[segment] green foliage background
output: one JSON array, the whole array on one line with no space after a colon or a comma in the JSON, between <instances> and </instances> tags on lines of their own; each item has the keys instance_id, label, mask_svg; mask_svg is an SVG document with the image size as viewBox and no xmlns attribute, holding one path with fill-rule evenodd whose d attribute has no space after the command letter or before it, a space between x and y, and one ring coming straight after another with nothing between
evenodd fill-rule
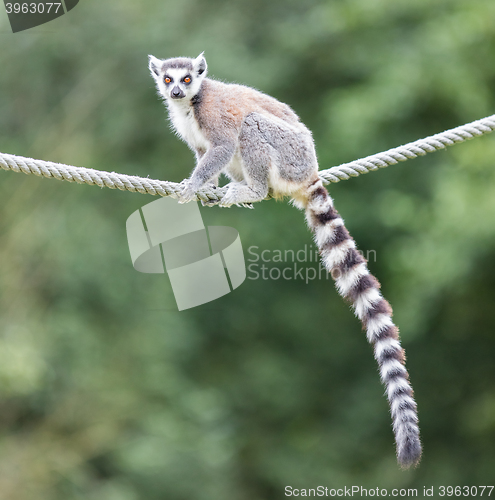
<instances>
[{"instance_id":1,"label":"green foliage background","mask_svg":"<svg viewBox=\"0 0 495 500\"><path fill-rule=\"evenodd\" d=\"M178 313L169 284L163 276L138 274L131 266L125 232L126 217L154 198L0 171L0 499L11 500L259 500L283 498L286 484L296 488L353 486L421 489L425 486L494 484L495 472L495 384L493 315L495 295L495 136L490 136L330 187L337 206L362 250L376 252L370 263L394 309L408 356L408 366L419 406L424 455L420 468L403 472L396 465L388 410L372 355L359 324L328 281L247 280L239 289L218 301ZM0 14L0 151L100 169L178 181L194 167L191 152L167 128L165 109L157 97L147 67L147 57L195 56L204 49L212 77L252 85L290 104L313 131L322 170L495 112L495 3L491 0L206 0L107 0L103 2L84 0L66 16L44 26L13 35L3 10ZM260 202L254 211L202 209L205 224L230 225L239 230L244 248L299 250L312 243L301 213L286 203Z\"/></svg>"}]
</instances>

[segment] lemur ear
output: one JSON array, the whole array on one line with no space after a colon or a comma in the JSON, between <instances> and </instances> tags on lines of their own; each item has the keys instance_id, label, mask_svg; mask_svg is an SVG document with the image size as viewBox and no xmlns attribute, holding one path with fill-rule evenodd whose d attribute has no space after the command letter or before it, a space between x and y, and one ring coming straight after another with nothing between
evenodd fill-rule
<instances>
[{"instance_id":1,"label":"lemur ear","mask_svg":"<svg viewBox=\"0 0 495 500\"><path fill-rule=\"evenodd\" d=\"M204 56L204 52L203 52L194 60L193 65L193 67L195 71L198 76L201 75L206 72L207 68L207 64L205 59Z\"/></svg>"},{"instance_id":2,"label":"lemur ear","mask_svg":"<svg viewBox=\"0 0 495 500\"><path fill-rule=\"evenodd\" d=\"M152 55L148 55L149 61L149 67L150 71L154 77L155 77L159 76L159 72L162 65L162 62L158 59Z\"/></svg>"}]
</instances>

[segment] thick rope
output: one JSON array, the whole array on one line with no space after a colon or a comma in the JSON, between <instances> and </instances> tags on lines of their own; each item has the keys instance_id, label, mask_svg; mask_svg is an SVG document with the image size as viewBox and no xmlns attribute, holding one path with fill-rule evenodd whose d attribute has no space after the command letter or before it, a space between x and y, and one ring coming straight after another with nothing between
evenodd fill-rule
<instances>
[{"instance_id":1,"label":"thick rope","mask_svg":"<svg viewBox=\"0 0 495 500\"><path fill-rule=\"evenodd\" d=\"M399 162L425 155L427 154L470 139L487 134L495 130L495 114L487 117L407 144L384 152L373 155L348 163L319 172L319 174L324 183L338 182L344 180L386 167L390 165L394 165Z\"/></svg>"},{"instance_id":2,"label":"thick rope","mask_svg":"<svg viewBox=\"0 0 495 500\"><path fill-rule=\"evenodd\" d=\"M162 181L117 173L72 166L13 155L0 153L0 168L7 170L73 182L154 195L178 197L180 190L180 184L167 181ZM495 114L487 117L408 144L319 172L320 177L325 184L334 183L354 177L392 165L445 148L451 145L463 142L469 139L489 133L495 130ZM218 202L224 195L227 189L209 186L197 191L197 200L205 202Z\"/></svg>"}]
</instances>

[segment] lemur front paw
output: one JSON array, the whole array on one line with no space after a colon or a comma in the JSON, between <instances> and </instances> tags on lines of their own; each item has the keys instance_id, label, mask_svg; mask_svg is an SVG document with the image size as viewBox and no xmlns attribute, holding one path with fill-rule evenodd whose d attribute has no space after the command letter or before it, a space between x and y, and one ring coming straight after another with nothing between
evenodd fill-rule
<instances>
[{"instance_id":1,"label":"lemur front paw","mask_svg":"<svg viewBox=\"0 0 495 500\"><path fill-rule=\"evenodd\" d=\"M180 183L179 188L180 190L178 194L178 202L181 204L187 203L196 199L197 198L196 194L197 190L193 185L190 179L185 179Z\"/></svg>"}]
</instances>

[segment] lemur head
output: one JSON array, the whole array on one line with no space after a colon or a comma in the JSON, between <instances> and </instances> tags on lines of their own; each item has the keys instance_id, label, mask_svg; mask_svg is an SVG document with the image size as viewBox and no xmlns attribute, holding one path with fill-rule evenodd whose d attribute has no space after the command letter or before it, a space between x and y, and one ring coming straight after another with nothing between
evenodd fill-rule
<instances>
[{"instance_id":1,"label":"lemur head","mask_svg":"<svg viewBox=\"0 0 495 500\"><path fill-rule=\"evenodd\" d=\"M160 60L149 54L149 67L151 74L155 80L158 90L162 96L168 100L181 101L188 101L198 93L202 82L207 72L207 64L202 52L196 59L178 57L164 60Z\"/></svg>"}]
</instances>

